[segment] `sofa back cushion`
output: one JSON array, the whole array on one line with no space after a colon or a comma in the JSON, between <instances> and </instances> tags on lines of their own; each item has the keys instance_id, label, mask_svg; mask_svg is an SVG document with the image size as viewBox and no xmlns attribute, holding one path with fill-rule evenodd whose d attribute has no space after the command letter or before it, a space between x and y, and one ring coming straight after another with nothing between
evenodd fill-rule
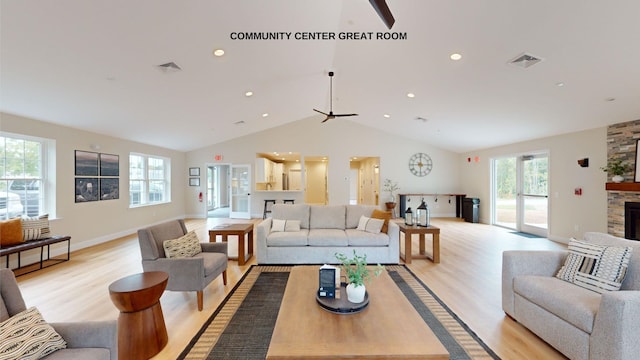
<instances>
[{"instance_id":1,"label":"sofa back cushion","mask_svg":"<svg viewBox=\"0 0 640 360\"><path fill-rule=\"evenodd\" d=\"M346 205L346 229L354 229L358 226L361 216L372 217L373 210L377 208L372 205Z\"/></svg>"},{"instance_id":2,"label":"sofa back cushion","mask_svg":"<svg viewBox=\"0 0 640 360\"><path fill-rule=\"evenodd\" d=\"M310 208L310 229L345 229L346 219L346 207L343 205L312 205Z\"/></svg>"},{"instance_id":3,"label":"sofa back cushion","mask_svg":"<svg viewBox=\"0 0 640 360\"><path fill-rule=\"evenodd\" d=\"M587 242L600 245L624 247L629 246L633 248L626 275L623 281L620 290L640 290L640 241L629 240L604 233L590 232L586 232L583 239Z\"/></svg>"},{"instance_id":4,"label":"sofa back cushion","mask_svg":"<svg viewBox=\"0 0 640 360\"><path fill-rule=\"evenodd\" d=\"M310 214L309 205L305 204L274 204L271 208L272 219L287 220L300 220L300 229L309 229L309 218Z\"/></svg>"}]
</instances>

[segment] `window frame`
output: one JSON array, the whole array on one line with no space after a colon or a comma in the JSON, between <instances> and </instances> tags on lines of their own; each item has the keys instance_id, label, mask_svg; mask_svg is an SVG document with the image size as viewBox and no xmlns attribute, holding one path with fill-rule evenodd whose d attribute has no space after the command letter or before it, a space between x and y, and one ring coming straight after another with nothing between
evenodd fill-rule
<instances>
[{"instance_id":1,"label":"window frame","mask_svg":"<svg viewBox=\"0 0 640 360\"><path fill-rule=\"evenodd\" d=\"M134 152L130 152L129 155L129 208L133 208L171 203L171 159L163 156L146 154ZM157 175L157 171L153 172L149 167L150 160L160 160L162 163L162 177L152 177L152 172ZM142 169L140 178L133 170L132 165L132 157L137 157L141 158ZM159 187L151 186L155 183L162 183L160 188L164 187L161 192L162 200L156 201L150 200L154 197L151 189ZM138 193L140 194L138 202L133 201L134 198L132 190L134 183L138 183L141 189Z\"/></svg>"}]
</instances>

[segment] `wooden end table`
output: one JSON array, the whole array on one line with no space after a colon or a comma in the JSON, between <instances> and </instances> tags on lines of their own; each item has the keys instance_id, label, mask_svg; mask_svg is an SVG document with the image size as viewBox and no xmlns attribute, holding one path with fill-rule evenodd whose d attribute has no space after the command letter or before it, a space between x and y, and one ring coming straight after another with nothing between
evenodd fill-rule
<instances>
[{"instance_id":1,"label":"wooden end table","mask_svg":"<svg viewBox=\"0 0 640 360\"><path fill-rule=\"evenodd\" d=\"M400 255L401 259L407 264L411 264L412 258L421 259L429 258L435 263L440 263L440 243L439 239L440 229L437 227L431 225L427 227L423 227L414 225L410 226L403 223L398 223L400 230L400 232L404 234L405 246L405 255L403 258L401 253ZM425 234L432 234L432 256L428 256L425 252ZM412 255L412 234L419 234L419 255Z\"/></svg>"},{"instance_id":2,"label":"wooden end table","mask_svg":"<svg viewBox=\"0 0 640 360\"><path fill-rule=\"evenodd\" d=\"M238 239L238 265L244 265L253 255L253 223L243 223L239 224L229 224L219 228L214 228L209 230L209 242L216 242L217 235L221 236L223 242L228 242L228 235L235 235ZM245 259L245 233L248 238L248 253Z\"/></svg>"},{"instance_id":3,"label":"wooden end table","mask_svg":"<svg viewBox=\"0 0 640 360\"><path fill-rule=\"evenodd\" d=\"M168 342L168 336L161 307L159 300L165 289L168 281L168 273L159 272L146 272L125 277L112 283L109 287L110 296L113 303L121 311L118 320L118 353L119 359L135 360L140 359L149 359L161 351Z\"/></svg>"}]
</instances>

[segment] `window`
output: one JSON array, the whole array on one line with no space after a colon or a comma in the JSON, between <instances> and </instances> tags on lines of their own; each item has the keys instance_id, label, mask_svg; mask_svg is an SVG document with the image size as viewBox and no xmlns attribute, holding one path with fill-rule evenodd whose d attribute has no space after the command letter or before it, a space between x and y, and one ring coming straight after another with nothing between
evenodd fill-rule
<instances>
[{"instance_id":1,"label":"window","mask_svg":"<svg viewBox=\"0 0 640 360\"><path fill-rule=\"evenodd\" d=\"M129 177L130 179L129 192L130 207L150 204L170 202L170 160L166 158L132 153L129 158Z\"/></svg>"},{"instance_id":2,"label":"window","mask_svg":"<svg viewBox=\"0 0 640 360\"><path fill-rule=\"evenodd\" d=\"M47 166L46 157L47 151L55 149L55 142L51 140L6 133L0 133L0 219L12 218L21 215L36 216L46 212L46 170Z\"/></svg>"}]
</instances>

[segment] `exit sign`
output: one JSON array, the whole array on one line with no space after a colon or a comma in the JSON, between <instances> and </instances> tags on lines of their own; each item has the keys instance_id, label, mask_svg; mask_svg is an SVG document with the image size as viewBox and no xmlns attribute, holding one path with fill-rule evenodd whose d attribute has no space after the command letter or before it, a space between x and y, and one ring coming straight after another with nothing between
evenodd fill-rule
<instances>
[{"instance_id":1,"label":"exit sign","mask_svg":"<svg viewBox=\"0 0 640 360\"><path fill-rule=\"evenodd\" d=\"M223 155L217 154L214 156L214 159L217 161L221 161L223 157L221 156Z\"/></svg>"}]
</instances>

